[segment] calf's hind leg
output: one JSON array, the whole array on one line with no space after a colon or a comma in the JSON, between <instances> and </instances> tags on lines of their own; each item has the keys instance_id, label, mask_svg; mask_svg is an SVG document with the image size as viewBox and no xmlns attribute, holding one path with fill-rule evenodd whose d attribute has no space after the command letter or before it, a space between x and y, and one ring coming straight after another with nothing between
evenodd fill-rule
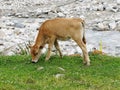
<instances>
[{"instance_id":1,"label":"calf's hind leg","mask_svg":"<svg viewBox=\"0 0 120 90\"><path fill-rule=\"evenodd\" d=\"M61 58L62 58L62 54L60 50L59 43L58 45L57 38L54 43L55 47L58 51Z\"/></svg>"},{"instance_id":2,"label":"calf's hind leg","mask_svg":"<svg viewBox=\"0 0 120 90\"><path fill-rule=\"evenodd\" d=\"M83 63L88 66L90 65L90 61L89 56L87 51L86 44L83 42L84 41L79 38L73 38L75 41L79 46L82 50L84 59Z\"/></svg>"}]
</instances>

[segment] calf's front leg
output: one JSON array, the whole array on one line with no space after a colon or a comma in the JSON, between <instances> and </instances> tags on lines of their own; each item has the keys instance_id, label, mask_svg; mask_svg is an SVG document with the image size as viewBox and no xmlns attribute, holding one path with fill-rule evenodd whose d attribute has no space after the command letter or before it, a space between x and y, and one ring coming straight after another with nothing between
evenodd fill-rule
<instances>
[{"instance_id":1,"label":"calf's front leg","mask_svg":"<svg viewBox=\"0 0 120 90\"><path fill-rule=\"evenodd\" d=\"M49 39L48 46L48 51L46 56L45 61L48 61L50 59L51 51L52 48L55 41L55 37L53 36Z\"/></svg>"}]
</instances>

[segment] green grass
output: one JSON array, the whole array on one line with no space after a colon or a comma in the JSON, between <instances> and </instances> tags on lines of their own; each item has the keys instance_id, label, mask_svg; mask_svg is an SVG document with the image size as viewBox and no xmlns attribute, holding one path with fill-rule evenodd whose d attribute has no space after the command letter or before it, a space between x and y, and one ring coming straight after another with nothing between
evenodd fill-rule
<instances>
[{"instance_id":1,"label":"green grass","mask_svg":"<svg viewBox=\"0 0 120 90\"><path fill-rule=\"evenodd\" d=\"M61 59L60 60L59 56L53 56L49 59L51 60L47 62L44 61L45 56L44 55L40 58L39 62L35 64L31 63L30 62L30 56L19 56L15 55L17 56L0 56L0 90L120 90L120 57L116 57L97 55L90 55L91 61L91 66L88 67L83 65L82 62L82 58L78 57L69 57L65 56ZM60 76L57 77L58 74L63 74L59 77Z\"/></svg>"}]
</instances>

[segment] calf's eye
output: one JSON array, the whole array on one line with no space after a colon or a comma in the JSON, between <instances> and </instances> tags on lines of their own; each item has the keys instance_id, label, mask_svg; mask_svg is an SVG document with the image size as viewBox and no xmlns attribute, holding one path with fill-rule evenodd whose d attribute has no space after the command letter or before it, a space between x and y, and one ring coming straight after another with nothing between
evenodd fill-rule
<instances>
[{"instance_id":1,"label":"calf's eye","mask_svg":"<svg viewBox=\"0 0 120 90\"><path fill-rule=\"evenodd\" d=\"M41 49L44 47L42 46L38 47Z\"/></svg>"}]
</instances>

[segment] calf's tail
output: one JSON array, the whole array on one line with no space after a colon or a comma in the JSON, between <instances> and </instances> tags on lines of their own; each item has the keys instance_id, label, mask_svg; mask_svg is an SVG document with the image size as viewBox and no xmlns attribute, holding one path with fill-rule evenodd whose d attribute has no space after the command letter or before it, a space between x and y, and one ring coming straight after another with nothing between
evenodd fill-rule
<instances>
[{"instance_id":1,"label":"calf's tail","mask_svg":"<svg viewBox=\"0 0 120 90\"><path fill-rule=\"evenodd\" d=\"M83 36L82 41L83 39L84 44L86 44L85 32L85 23L84 19L82 23L83 31Z\"/></svg>"},{"instance_id":2,"label":"calf's tail","mask_svg":"<svg viewBox=\"0 0 120 90\"><path fill-rule=\"evenodd\" d=\"M85 45L86 43L86 39L84 35L83 38L84 39L82 39L84 43Z\"/></svg>"}]
</instances>

